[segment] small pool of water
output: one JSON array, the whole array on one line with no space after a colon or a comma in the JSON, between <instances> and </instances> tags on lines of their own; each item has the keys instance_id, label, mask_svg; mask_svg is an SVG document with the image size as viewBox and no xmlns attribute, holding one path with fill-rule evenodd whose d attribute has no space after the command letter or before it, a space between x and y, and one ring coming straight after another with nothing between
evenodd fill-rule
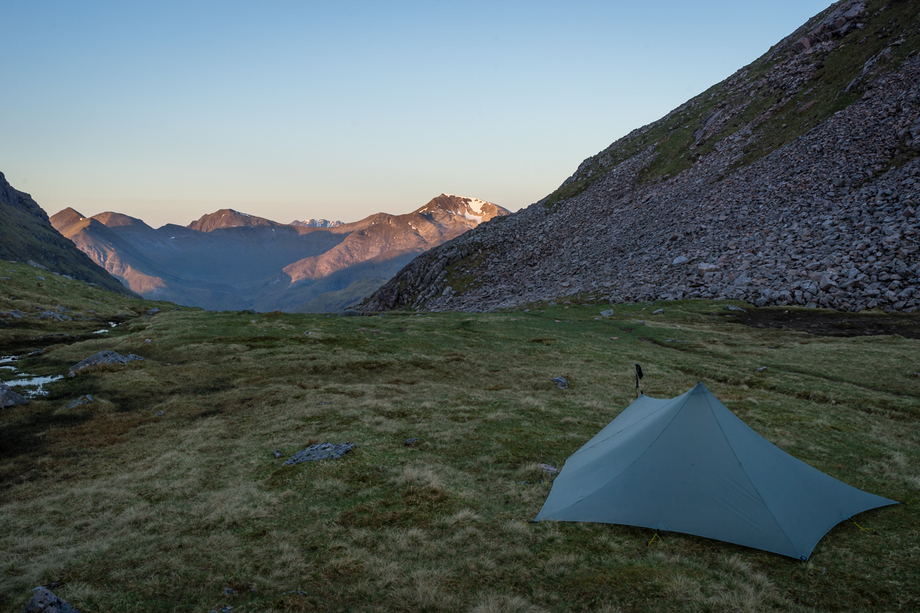
<instances>
[{"instance_id":1,"label":"small pool of water","mask_svg":"<svg viewBox=\"0 0 920 613\"><path fill-rule=\"evenodd\" d=\"M20 356L0 356L0 368L7 370L12 371L14 378L3 382L18 393L28 398L34 398L46 396L48 393L44 386L52 382L63 379L63 375L40 376L31 375L20 372L18 368L9 364L18 360Z\"/></svg>"}]
</instances>

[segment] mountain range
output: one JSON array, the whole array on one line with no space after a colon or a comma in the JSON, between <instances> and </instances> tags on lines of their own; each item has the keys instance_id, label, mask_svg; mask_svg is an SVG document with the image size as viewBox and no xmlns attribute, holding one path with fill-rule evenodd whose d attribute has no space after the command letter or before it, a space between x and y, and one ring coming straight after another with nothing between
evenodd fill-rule
<instances>
[{"instance_id":1,"label":"mountain range","mask_svg":"<svg viewBox=\"0 0 920 613\"><path fill-rule=\"evenodd\" d=\"M418 209L403 216L379 213L353 223L329 222L323 220L285 224L230 209L217 210L185 226L170 224L154 229L139 219L108 211L88 218L69 207L50 217L51 224L91 259L142 297L219 310L318 312L339 310L369 294L418 254L455 237L485 221L509 214L505 208L473 198L442 194Z\"/></svg>"},{"instance_id":2,"label":"mountain range","mask_svg":"<svg viewBox=\"0 0 920 613\"><path fill-rule=\"evenodd\" d=\"M920 307L920 189L920 16L915 2L844 0L817 15L754 62L651 124L635 130L588 159L553 193L525 209L475 229L418 257L362 304L363 310L416 309L476 311L510 307L572 295L607 302L693 298L735 299L761 305L819 306L852 311L870 308L910 312Z\"/></svg>"}]
</instances>

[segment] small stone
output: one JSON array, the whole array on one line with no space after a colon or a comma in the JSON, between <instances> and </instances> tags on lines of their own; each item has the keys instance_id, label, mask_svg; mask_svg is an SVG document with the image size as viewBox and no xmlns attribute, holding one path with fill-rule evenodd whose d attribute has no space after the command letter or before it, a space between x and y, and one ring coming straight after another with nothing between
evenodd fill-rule
<instances>
[{"instance_id":1,"label":"small stone","mask_svg":"<svg viewBox=\"0 0 920 613\"><path fill-rule=\"evenodd\" d=\"M147 316L152 316L162 311L158 308L152 308L147 311Z\"/></svg>"},{"instance_id":2,"label":"small stone","mask_svg":"<svg viewBox=\"0 0 920 613\"><path fill-rule=\"evenodd\" d=\"M146 344L151 344L153 341L150 339L145 339L144 342Z\"/></svg>"},{"instance_id":3,"label":"small stone","mask_svg":"<svg viewBox=\"0 0 920 613\"><path fill-rule=\"evenodd\" d=\"M33 589L33 595L21 613L80 613L80 611L58 597L46 587L43 586Z\"/></svg>"},{"instance_id":4,"label":"small stone","mask_svg":"<svg viewBox=\"0 0 920 613\"><path fill-rule=\"evenodd\" d=\"M566 389L569 387L568 382L564 377L559 376L553 378L553 381L559 389Z\"/></svg>"},{"instance_id":5,"label":"small stone","mask_svg":"<svg viewBox=\"0 0 920 613\"><path fill-rule=\"evenodd\" d=\"M160 417L165 415L165 412L162 410L155 412L155 416Z\"/></svg>"},{"instance_id":6,"label":"small stone","mask_svg":"<svg viewBox=\"0 0 920 613\"><path fill-rule=\"evenodd\" d=\"M615 336L611 337L610 336L610 340L619 340L619 337Z\"/></svg>"},{"instance_id":7,"label":"small stone","mask_svg":"<svg viewBox=\"0 0 920 613\"><path fill-rule=\"evenodd\" d=\"M272 452L275 458L279 458L283 457L283 455L279 450L278 452L277 450Z\"/></svg>"},{"instance_id":8,"label":"small stone","mask_svg":"<svg viewBox=\"0 0 920 613\"><path fill-rule=\"evenodd\" d=\"M404 443L405 446L413 446L420 442L420 438L408 438Z\"/></svg>"},{"instance_id":9,"label":"small stone","mask_svg":"<svg viewBox=\"0 0 920 613\"><path fill-rule=\"evenodd\" d=\"M683 264L689 261L687 257L683 256L679 256L673 260L672 263L673 266Z\"/></svg>"},{"instance_id":10,"label":"small stone","mask_svg":"<svg viewBox=\"0 0 920 613\"><path fill-rule=\"evenodd\" d=\"M602 312L601 310L600 315L604 317L610 317L614 315L614 311L612 309L608 309L603 311Z\"/></svg>"},{"instance_id":11,"label":"small stone","mask_svg":"<svg viewBox=\"0 0 920 613\"><path fill-rule=\"evenodd\" d=\"M756 372L761 372L767 369L767 367L758 367L756 370Z\"/></svg>"},{"instance_id":12,"label":"small stone","mask_svg":"<svg viewBox=\"0 0 920 613\"><path fill-rule=\"evenodd\" d=\"M724 306L727 310L734 311L747 312L743 308L728 304Z\"/></svg>"},{"instance_id":13,"label":"small stone","mask_svg":"<svg viewBox=\"0 0 920 613\"><path fill-rule=\"evenodd\" d=\"M92 395L86 394L75 400L70 403L65 409L71 409L81 405L93 403L94 399Z\"/></svg>"},{"instance_id":14,"label":"small stone","mask_svg":"<svg viewBox=\"0 0 920 613\"><path fill-rule=\"evenodd\" d=\"M653 310L653 315L658 314L662 314L664 310L665 309L661 308L654 311Z\"/></svg>"},{"instance_id":15,"label":"small stone","mask_svg":"<svg viewBox=\"0 0 920 613\"><path fill-rule=\"evenodd\" d=\"M547 474L555 476L559 473L558 469L548 464L542 463L539 466L542 471L547 473Z\"/></svg>"},{"instance_id":16,"label":"small stone","mask_svg":"<svg viewBox=\"0 0 920 613\"><path fill-rule=\"evenodd\" d=\"M699 263L697 266L697 270L700 275L703 275L710 272L714 272L718 270L719 266L715 264L709 263Z\"/></svg>"},{"instance_id":17,"label":"small stone","mask_svg":"<svg viewBox=\"0 0 920 613\"><path fill-rule=\"evenodd\" d=\"M337 459L350 452L357 446L353 443L347 442L342 444L323 443L309 446L303 450L296 453L283 463L282 466L290 466L309 461L316 461L326 459Z\"/></svg>"},{"instance_id":18,"label":"small stone","mask_svg":"<svg viewBox=\"0 0 920 613\"><path fill-rule=\"evenodd\" d=\"M360 312L356 310L351 308L347 308L342 311L338 314L341 317L350 317L359 316Z\"/></svg>"}]
</instances>

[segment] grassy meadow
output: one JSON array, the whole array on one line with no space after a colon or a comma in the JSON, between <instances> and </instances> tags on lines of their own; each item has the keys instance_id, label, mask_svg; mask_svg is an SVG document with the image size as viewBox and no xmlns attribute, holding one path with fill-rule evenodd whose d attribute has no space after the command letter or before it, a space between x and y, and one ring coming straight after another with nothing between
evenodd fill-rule
<instances>
[{"instance_id":1,"label":"grassy meadow","mask_svg":"<svg viewBox=\"0 0 920 613\"><path fill-rule=\"evenodd\" d=\"M146 360L92 369L48 385L49 396L0 412L0 611L21 611L33 587L54 584L55 593L83 611L446 611L503 612L580 611L916 611L920 603L920 340L896 335L837 337L741 325L723 302L697 301L616 305L608 318L588 295L572 303L493 313L397 313L368 317L203 311L125 298L25 267L0 261L0 312L63 305L69 314L125 322L97 335L100 321L0 320L0 354L9 355L44 349L15 363L31 374L62 374L74 363L102 349L141 355ZM634 399L633 363L643 366L645 394L671 398L701 380L746 423L782 449L845 482L905 504L870 511L829 531L806 563L744 547L667 532L648 546L652 530L603 524L531 523L552 486L540 463L558 466ZM354 442L358 447L344 458L282 467L284 459L317 442ZM94 395L95 403L64 408L82 394ZM551 380L560 375L571 387L559 390ZM912 328L920 319L909 315L898 321Z\"/></svg>"}]
</instances>

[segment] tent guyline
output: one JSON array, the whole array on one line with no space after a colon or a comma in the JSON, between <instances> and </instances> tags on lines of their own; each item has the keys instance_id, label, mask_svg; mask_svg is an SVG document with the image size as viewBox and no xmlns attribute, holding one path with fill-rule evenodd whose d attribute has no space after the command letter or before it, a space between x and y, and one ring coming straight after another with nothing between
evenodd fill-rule
<instances>
[{"instance_id":1,"label":"tent guyline","mask_svg":"<svg viewBox=\"0 0 920 613\"><path fill-rule=\"evenodd\" d=\"M899 503L852 487L785 453L751 429L719 401L701 382L685 393L672 399L657 399L641 394L615 419L567 459L535 521L547 520L620 524L700 536L773 552L806 561L819 541L834 526L864 511ZM637 393L642 370L636 365Z\"/></svg>"}]
</instances>

